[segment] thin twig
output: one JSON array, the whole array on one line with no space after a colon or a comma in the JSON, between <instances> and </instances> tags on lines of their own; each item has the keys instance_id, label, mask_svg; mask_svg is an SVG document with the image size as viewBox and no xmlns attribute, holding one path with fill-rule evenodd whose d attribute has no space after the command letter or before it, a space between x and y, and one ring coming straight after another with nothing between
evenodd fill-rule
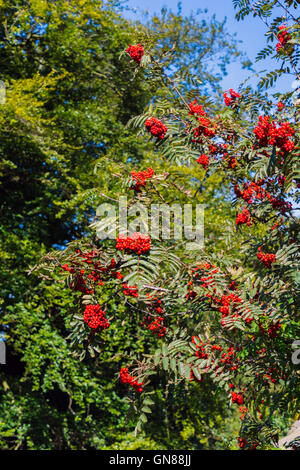
<instances>
[{"instance_id":1,"label":"thin twig","mask_svg":"<svg viewBox=\"0 0 300 470\"><path fill-rule=\"evenodd\" d=\"M299 19L296 19L290 11L278 0L275 1L287 12L287 13L296 23L300 24Z\"/></svg>"}]
</instances>

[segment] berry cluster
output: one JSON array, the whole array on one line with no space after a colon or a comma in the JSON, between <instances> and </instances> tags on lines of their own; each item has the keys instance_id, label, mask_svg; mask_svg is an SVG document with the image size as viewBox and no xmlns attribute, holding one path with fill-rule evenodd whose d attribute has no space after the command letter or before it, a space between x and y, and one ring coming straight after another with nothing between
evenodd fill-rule
<instances>
[{"instance_id":1,"label":"berry cluster","mask_svg":"<svg viewBox=\"0 0 300 470\"><path fill-rule=\"evenodd\" d=\"M221 304L218 309L222 316L221 324L227 329L227 324L224 319L230 315L231 320L241 320L241 315L237 309L238 305L243 303L243 300L237 295L232 293L227 295L223 294L220 300L216 298L214 300L217 304ZM247 317L243 318L244 322L249 324L253 322L253 318L251 315L251 311L247 308L243 308L243 312L248 314Z\"/></svg>"},{"instance_id":2,"label":"berry cluster","mask_svg":"<svg viewBox=\"0 0 300 470\"><path fill-rule=\"evenodd\" d=\"M242 189L237 185L235 185L234 190L236 196L245 200L248 204L252 204L259 201L264 199L269 202L274 209L279 210L283 214L292 207L290 202L284 201L280 196L276 197L271 195L271 193L267 190L271 186L273 186L273 190L277 191L278 186L282 186L286 178L285 176L279 175L273 179L270 178L266 180L262 179L256 182L248 182L244 183ZM263 185L266 185L266 188L263 188Z\"/></svg>"},{"instance_id":3,"label":"berry cluster","mask_svg":"<svg viewBox=\"0 0 300 470\"><path fill-rule=\"evenodd\" d=\"M209 151L211 155L223 154L227 154L228 144L224 143L223 144L219 144L215 143L217 144L209 144L208 147Z\"/></svg>"},{"instance_id":4,"label":"berry cluster","mask_svg":"<svg viewBox=\"0 0 300 470\"><path fill-rule=\"evenodd\" d=\"M194 101L189 104L190 111L189 112L190 115L194 115L205 116L206 114L206 113L202 105L200 105L197 103L197 99L194 100Z\"/></svg>"},{"instance_id":5,"label":"berry cluster","mask_svg":"<svg viewBox=\"0 0 300 470\"><path fill-rule=\"evenodd\" d=\"M117 263L113 258L108 265L104 266L102 264L99 260L98 255L96 251L86 252L82 252L79 248L76 252L76 258L74 258L74 262L71 267L67 263L61 266L61 269L66 271L73 275L73 279L71 281L70 286L72 290L80 292L84 294L90 294L94 292L95 286L104 284L104 281L107 277L112 278L122 279L123 275L117 270ZM82 269L82 262L88 266L84 269Z\"/></svg>"},{"instance_id":6,"label":"berry cluster","mask_svg":"<svg viewBox=\"0 0 300 470\"><path fill-rule=\"evenodd\" d=\"M228 348L224 351L221 345L215 344L211 344L210 341L204 342L198 337L192 336L192 343L196 345L196 350L195 355L200 359L210 359L210 366L207 367L206 372L211 368L218 374L221 374L227 370L228 371L236 372L238 367L239 360L236 356L236 350L232 347ZM217 357L215 352L223 353Z\"/></svg>"},{"instance_id":7,"label":"berry cluster","mask_svg":"<svg viewBox=\"0 0 300 470\"><path fill-rule=\"evenodd\" d=\"M278 197L271 197L270 200L270 202L273 208L277 210L280 210L280 212L282 215L287 211L288 211L292 208L292 204L289 202L283 200L282 198Z\"/></svg>"},{"instance_id":8,"label":"berry cluster","mask_svg":"<svg viewBox=\"0 0 300 470\"><path fill-rule=\"evenodd\" d=\"M269 116L259 116L259 120L258 124L254 129L254 133L256 137L258 145L261 147L266 147L270 145L278 147L283 155L289 152L294 149L294 144L290 137L294 136L294 131L288 122L284 122L280 123L277 128L276 123L271 121Z\"/></svg>"},{"instance_id":9,"label":"berry cluster","mask_svg":"<svg viewBox=\"0 0 300 470\"><path fill-rule=\"evenodd\" d=\"M224 367L231 370L232 371L237 371L239 360L236 356L237 352L233 347L226 348L226 352L223 352L220 358L220 363L221 365L216 368L216 370L220 367L221 367L223 372Z\"/></svg>"},{"instance_id":10,"label":"berry cluster","mask_svg":"<svg viewBox=\"0 0 300 470\"><path fill-rule=\"evenodd\" d=\"M137 286L131 286L125 283L124 283L122 287L123 287L123 294L126 296L131 296L137 298L138 296L138 290Z\"/></svg>"},{"instance_id":11,"label":"berry cluster","mask_svg":"<svg viewBox=\"0 0 300 470\"><path fill-rule=\"evenodd\" d=\"M215 351L222 351L222 347L220 345L214 344L210 344L210 341L205 342L200 340L198 337L192 337L192 341L196 346L196 350L195 354L198 358L203 359L208 359L214 350Z\"/></svg>"},{"instance_id":12,"label":"berry cluster","mask_svg":"<svg viewBox=\"0 0 300 470\"><path fill-rule=\"evenodd\" d=\"M138 45L129 45L129 46L126 50L126 51L135 62L139 64L144 53L144 47L140 44L136 44Z\"/></svg>"},{"instance_id":13,"label":"berry cluster","mask_svg":"<svg viewBox=\"0 0 300 470\"><path fill-rule=\"evenodd\" d=\"M193 142L202 144L202 138L203 136L208 137L214 137L216 133L216 126L210 119L206 117L201 116L197 118L198 122L198 127L194 128L193 131L194 137Z\"/></svg>"},{"instance_id":14,"label":"berry cluster","mask_svg":"<svg viewBox=\"0 0 300 470\"><path fill-rule=\"evenodd\" d=\"M214 299L216 303L220 304L219 311L222 315L222 317L226 317L230 314L230 310L238 304L242 303L242 299L237 295L233 293L229 293L231 294L223 294L221 298L220 299L216 298Z\"/></svg>"},{"instance_id":15,"label":"berry cluster","mask_svg":"<svg viewBox=\"0 0 300 470\"><path fill-rule=\"evenodd\" d=\"M256 450L256 448L260 445L259 442L255 442L250 444L248 442L245 438L238 438L238 443L240 448L243 449L247 448L247 450Z\"/></svg>"},{"instance_id":16,"label":"berry cluster","mask_svg":"<svg viewBox=\"0 0 300 470\"><path fill-rule=\"evenodd\" d=\"M245 183L243 186L243 189L239 189L238 185L235 185L234 190L235 193L238 198L242 198L244 200L249 204L250 204L255 200L259 200L263 199L268 196L268 194L262 187L265 181L264 180L260 180L256 182Z\"/></svg>"},{"instance_id":17,"label":"berry cluster","mask_svg":"<svg viewBox=\"0 0 300 470\"><path fill-rule=\"evenodd\" d=\"M236 223L237 226L244 224L246 224L249 226L253 225L252 224L252 222L249 211L245 208L244 208L241 213L237 214Z\"/></svg>"},{"instance_id":18,"label":"berry cluster","mask_svg":"<svg viewBox=\"0 0 300 470\"><path fill-rule=\"evenodd\" d=\"M91 294L95 291L94 290L93 288L89 288L85 279L82 274L86 271L82 270L81 270L79 274L76 273L73 279L70 284L70 288L74 291L83 293L84 294Z\"/></svg>"},{"instance_id":19,"label":"berry cluster","mask_svg":"<svg viewBox=\"0 0 300 470\"><path fill-rule=\"evenodd\" d=\"M164 318L162 317L156 316L152 322L148 324L146 328L159 338L160 338L164 337L166 333L166 329L163 325Z\"/></svg>"},{"instance_id":20,"label":"berry cluster","mask_svg":"<svg viewBox=\"0 0 300 470\"><path fill-rule=\"evenodd\" d=\"M279 112L283 110L281 109L284 109L285 106L282 102L278 102L277 104L277 108Z\"/></svg>"},{"instance_id":21,"label":"berry cluster","mask_svg":"<svg viewBox=\"0 0 300 470\"><path fill-rule=\"evenodd\" d=\"M159 299L149 294L146 295L151 301L148 307L150 311L154 310L155 314L153 316L153 312L150 314L145 316L143 322L141 322L141 326L143 326L150 331L159 338L164 337L166 333L166 327L163 325L164 319L162 315L164 311L162 307L162 301Z\"/></svg>"},{"instance_id":22,"label":"berry cluster","mask_svg":"<svg viewBox=\"0 0 300 470\"><path fill-rule=\"evenodd\" d=\"M142 189L140 188L146 186L146 180L150 179L154 174L154 170L151 167L146 170L137 172L133 171L131 172L132 180L134 184L130 187L133 189L138 192Z\"/></svg>"},{"instance_id":23,"label":"berry cluster","mask_svg":"<svg viewBox=\"0 0 300 470\"><path fill-rule=\"evenodd\" d=\"M272 339L274 339L278 334L278 329L279 331L281 327L281 323L279 319L276 323L271 323L269 326L267 330L263 327L261 323L259 323L259 327L261 335L265 335L266 334Z\"/></svg>"},{"instance_id":24,"label":"berry cluster","mask_svg":"<svg viewBox=\"0 0 300 470\"><path fill-rule=\"evenodd\" d=\"M291 38L291 36L288 32L288 30L286 26L282 25L280 26L279 27L278 38L279 42L277 43L276 48L277 52L278 52L282 49L284 49L286 45Z\"/></svg>"},{"instance_id":25,"label":"berry cluster","mask_svg":"<svg viewBox=\"0 0 300 470\"><path fill-rule=\"evenodd\" d=\"M241 412L240 419L243 420L245 416L248 412L248 408L244 406L240 406L239 408L240 414Z\"/></svg>"},{"instance_id":26,"label":"berry cluster","mask_svg":"<svg viewBox=\"0 0 300 470\"><path fill-rule=\"evenodd\" d=\"M83 316L83 320L91 329L99 331L99 330L103 330L108 329L110 325L105 316L105 312L101 309L101 306L97 304L98 305L87 305L84 312Z\"/></svg>"},{"instance_id":27,"label":"berry cluster","mask_svg":"<svg viewBox=\"0 0 300 470\"><path fill-rule=\"evenodd\" d=\"M162 302L160 299L155 298L152 307L157 313L161 315L163 313Z\"/></svg>"},{"instance_id":28,"label":"berry cluster","mask_svg":"<svg viewBox=\"0 0 300 470\"><path fill-rule=\"evenodd\" d=\"M159 120L153 117L146 119L145 124L145 126L148 132L149 132L155 137L162 140L165 136L167 132L167 127Z\"/></svg>"},{"instance_id":29,"label":"berry cluster","mask_svg":"<svg viewBox=\"0 0 300 470\"><path fill-rule=\"evenodd\" d=\"M230 155L226 151L223 156L223 160L225 163L228 169L234 169L237 165L237 161L234 156Z\"/></svg>"},{"instance_id":30,"label":"berry cluster","mask_svg":"<svg viewBox=\"0 0 300 470\"><path fill-rule=\"evenodd\" d=\"M233 391L231 391L231 395L232 403L237 403L239 405L243 405L244 403L244 397L242 393L237 393Z\"/></svg>"},{"instance_id":31,"label":"berry cluster","mask_svg":"<svg viewBox=\"0 0 300 470\"><path fill-rule=\"evenodd\" d=\"M275 254L269 253L263 253L260 246L258 249L257 257L266 267L270 268L273 262L274 264L276 259L276 258Z\"/></svg>"},{"instance_id":32,"label":"berry cluster","mask_svg":"<svg viewBox=\"0 0 300 470\"><path fill-rule=\"evenodd\" d=\"M281 370L277 367L273 366L274 367L268 367L267 372L268 373L263 373L262 377L265 382L269 382L274 384L279 382L279 380L284 380L286 377L286 375L280 371ZM258 375L259 375L259 373L255 374Z\"/></svg>"},{"instance_id":33,"label":"berry cluster","mask_svg":"<svg viewBox=\"0 0 300 470\"><path fill-rule=\"evenodd\" d=\"M129 374L128 369L129 368L121 368L120 373L120 379L122 383L127 384L134 388L135 391L140 393L143 392L143 387L142 389L143 383L144 382L138 382L138 380L134 377Z\"/></svg>"},{"instance_id":34,"label":"berry cluster","mask_svg":"<svg viewBox=\"0 0 300 470\"><path fill-rule=\"evenodd\" d=\"M230 97L226 94L228 93L226 92L223 94L224 100L226 106L232 106L240 96L240 94L239 94L232 89L229 89Z\"/></svg>"},{"instance_id":35,"label":"berry cluster","mask_svg":"<svg viewBox=\"0 0 300 470\"><path fill-rule=\"evenodd\" d=\"M130 236L120 235L117 239L116 248L117 250L124 251L128 253L134 253L140 255L149 252L151 246L151 242L150 237L141 233L137 232Z\"/></svg>"},{"instance_id":36,"label":"berry cluster","mask_svg":"<svg viewBox=\"0 0 300 470\"><path fill-rule=\"evenodd\" d=\"M192 289L193 282L201 280L200 288L213 288L213 293L206 293L205 297L200 296L198 300L209 299L211 307L217 310L222 314L221 325L226 328L228 328L227 321L223 319L229 316L231 320L241 320L248 324L252 323L253 319L250 309L245 307L242 309L245 316L241 316L238 307L244 301L234 292L225 293L220 297L216 297L216 289L214 286L214 274L218 273L219 269L209 263L205 263L192 270L193 274L193 281L188 282L188 293L186 296L187 300L194 300L198 294ZM231 281L228 286L228 291L234 291L238 288L236 282ZM206 276L205 271L207 271Z\"/></svg>"},{"instance_id":37,"label":"berry cluster","mask_svg":"<svg viewBox=\"0 0 300 470\"><path fill-rule=\"evenodd\" d=\"M203 136L210 138L215 136L216 132L216 123L213 123L211 119L208 118L206 112L202 106L197 104L197 100L195 100L189 104L190 111L189 114L194 116L198 122L198 127L192 129L194 136L191 142L202 144Z\"/></svg>"},{"instance_id":38,"label":"berry cluster","mask_svg":"<svg viewBox=\"0 0 300 470\"><path fill-rule=\"evenodd\" d=\"M207 168L209 164L209 157L207 155L203 154L202 153L198 159L197 158L197 163L201 165L204 169L208 169Z\"/></svg>"}]
</instances>

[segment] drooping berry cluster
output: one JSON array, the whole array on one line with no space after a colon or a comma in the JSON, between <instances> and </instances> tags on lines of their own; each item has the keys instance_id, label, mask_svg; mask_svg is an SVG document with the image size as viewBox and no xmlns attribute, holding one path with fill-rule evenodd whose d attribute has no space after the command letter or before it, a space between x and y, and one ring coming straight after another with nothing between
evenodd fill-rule
<instances>
[{"instance_id":1,"label":"drooping berry cluster","mask_svg":"<svg viewBox=\"0 0 300 470\"><path fill-rule=\"evenodd\" d=\"M249 325L253 320L253 315L249 308L243 305L244 303L241 297L234 292L238 288L237 283L233 281L229 282L228 289L230 292L224 293L220 296L216 296L216 289L214 276L219 273L219 269L209 263L203 263L192 270L193 280L188 283L188 292L185 298L189 301L197 299L199 301L204 300L208 300L212 308L218 311L222 314L221 321L221 325L226 328L230 328L230 323L237 320L242 321ZM204 296L196 293L193 286L196 282L201 288L210 289ZM243 316L241 314L239 306L243 307ZM226 316L231 318L226 320Z\"/></svg>"},{"instance_id":2,"label":"drooping berry cluster","mask_svg":"<svg viewBox=\"0 0 300 470\"><path fill-rule=\"evenodd\" d=\"M105 316L105 312L102 310L100 305L96 304L97 305L87 305L84 311L83 318L84 323L86 323L90 328L94 330L101 331L107 329L110 325Z\"/></svg>"},{"instance_id":3,"label":"drooping berry cluster","mask_svg":"<svg viewBox=\"0 0 300 470\"><path fill-rule=\"evenodd\" d=\"M128 371L128 368L121 368L120 373L120 379L122 383L127 384L134 388L135 391L140 393L143 392L143 387L142 389L143 383L144 382L138 382L137 378L130 375Z\"/></svg>"},{"instance_id":4,"label":"drooping berry cluster","mask_svg":"<svg viewBox=\"0 0 300 470\"><path fill-rule=\"evenodd\" d=\"M240 419L243 420L245 416L248 412L248 408L244 406L240 406L239 408L240 414L241 412L240 417Z\"/></svg>"},{"instance_id":5,"label":"drooping berry cluster","mask_svg":"<svg viewBox=\"0 0 300 470\"><path fill-rule=\"evenodd\" d=\"M237 295L232 293L228 295L224 294L220 299L216 298L212 299L218 304L220 304L219 311L222 315L221 323L225 328L229 328L226 318L230 316L230 320L233 321L244 319L242 320L247 324L251 324L253 320L252 311L248 308L243 307L244 317L241 317L239 309L238 310L239 305L242 306L243 300Z\"/></svg>"},{"instance_id":6,"label":"drooping berry cluster","mask_svg":"<svg viewBox=\"0 0 300 470\"><path fill-rule=\"evenodd\" d=\"M159 120L153 117L146 119L145 124L145 126L148 132L149 132L155 137L162 140L165 136L167 132L167 127Z\"/></svg>"},{"instance_id":7,"label":"drooping berry cluster","mask_svg":"<svg viewBox=\"0 0 300 470\"><path fill-rule=\"evenodd\" d=\"M80 292L84 294L90 294L94 292L95 287L103 285L106 279L113 278L122 279L123 275L117 270L117 263L113 258L106 266L99 258L97 251L84 252L79 249L76 252L76 257L74 256L72 265L70 266L66 263L60 267L61 269L72 274L72 279L70 283L70 287L72 290ZM82 267L82 263L87 266Z\"/></svg>"},{"instance_id":8,"label":"drooping berry cluster","mask_svg":"<svg viewBox=\"0 0 300 470\"><path fill-rule=\"evenodd\" d=\"M163 323L164 323L163 313L164 313L162 302L159 298L152 296L154 295L146 294L150 302L147 306L149 312L150 313L146 315L141 323L141 325L150 331L159 338L166 336L166 328Z\"/></svg>"},{"instance_id":9,"label":"drooping berry cluster","mask_svg":"<svg viewBox=\"0 0 300 470\"><path fill-rule=\"evenodd\" d=\"M260 246L258 249L257 257L266 267L270 268L273 262L274 264L276 260L276 258L275 254L269 253L263 253Z\"/></svg>"},{"instance_id":10,"label":"drooping berry cluster","mask_svg":"<svg viewBox=\"0 0 300 470\"><path fill-rule=\"evenodd\" d=\"M232 89L229 89L230 96L227 95L227 92L226 92L223 94L224 100L226 106L232 106L240 96L240 94L236 92Z\"/></svg>"},{"instance_id":11,"label":"drooping berry cluster","mask_svg":"<svg viewBox=\"0 0 300 470\"><path fill-rule=\"evenodd\" d=\"M134 253L140 255L149 252L151 246L151 242L150 237L144 234L137 232L135 232L132 236L121 235L117 238L116 249L121 251L125 251L127 253Z\"/></svg>"},{"instance_id":12,"label":"drooping berry cluster","mask_svg":"<svg viewBox=\"0 0 300 470\"><path fill-rule=\"evenodd\" d=\"M238 304L242 303L242 299L237 295L233 293L229 293L231 294L223 294L221 298L220 299L216 298L214 299L219 305L220 303L219 311L222 315L224 317L229 315L230 314L230 310Z\"/></svg>"},{"instance_id":13,"label":"drooping berry cluster","mask_svg":"<svg viewBox=\"0 0 300 470\"><path fill-rule=\"evenodd\" d=\"M279 25L278 40L279 42L277 43L276 48L277 52L278 52L282 49L284 49L286 45L289 41L291 39L291 35L290 35L286 26L285 25L281 25L280 27Z\"/></svg>"},{"instance_id":14,"label":"drooping berry cluster","mask_svg":"<svg viewBox=\"0 0 300 470\"><path fill-rule=\"evenodd\" d=\"M144 47L140 44L136 44L138 45L129 45L129 46L126 50L126 51L135 62L139 64L141 61L142 57L144 54Z\"/></svg>"},{"instance_id":15,"label":"drooping berry cluster","mask_svg":"<svg viewBox=\"0 0 300 470\"><path fill-rule=\"evenodd\" d=\"M142 189L140 188L146 186L146 180L150 179L154 174L154 171L151 167L146 170L137 172L133 171L131 173L133 184L130 188L138 192Z\"/></svg>"}]
</instances>

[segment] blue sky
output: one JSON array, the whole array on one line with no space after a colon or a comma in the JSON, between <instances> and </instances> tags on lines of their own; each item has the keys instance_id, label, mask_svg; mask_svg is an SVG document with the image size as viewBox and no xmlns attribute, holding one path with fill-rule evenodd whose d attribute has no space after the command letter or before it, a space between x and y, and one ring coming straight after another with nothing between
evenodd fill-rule
<instances>
[{"instance_id":1,"label":"blue sky","mask_svg":"<svg viewBox=\"0 0 300 470\"><path fill-rule=\"evenodd\" d=\"M254 69L258 71L266 69L270 70L282 65L274 59L269 59L255 63L256 54L265 46L266 37L265 39L266 27L260 19L249 16L243 21L238 22L235 18L235 9L234 11L232 0L188 0L182 2L182 12L187 15L192 11L208 9L208 14L216 14L217 19L221 21L227 16L227 28L232 34L237 32L237 38L243 41L240 46L247 54L250 60L254 63ZM150 15L154 13L159 13L162 7L166 7L176 12L177 8L178 0L128 0L127 4L131 11L125 11L125 16L143 21L143 12L147 11ZM232 63L228 69L228 74L223 80L222 85L224 89L233 88L237 88L242 81L250 75L249 70L242 70L241 66L237 63ZM293 80L293 76L281 78L275 88L270 91L275 92L285 92L291 90ZM250 82L254 85L254 79Z\"/></svg>"}]
</instances>

